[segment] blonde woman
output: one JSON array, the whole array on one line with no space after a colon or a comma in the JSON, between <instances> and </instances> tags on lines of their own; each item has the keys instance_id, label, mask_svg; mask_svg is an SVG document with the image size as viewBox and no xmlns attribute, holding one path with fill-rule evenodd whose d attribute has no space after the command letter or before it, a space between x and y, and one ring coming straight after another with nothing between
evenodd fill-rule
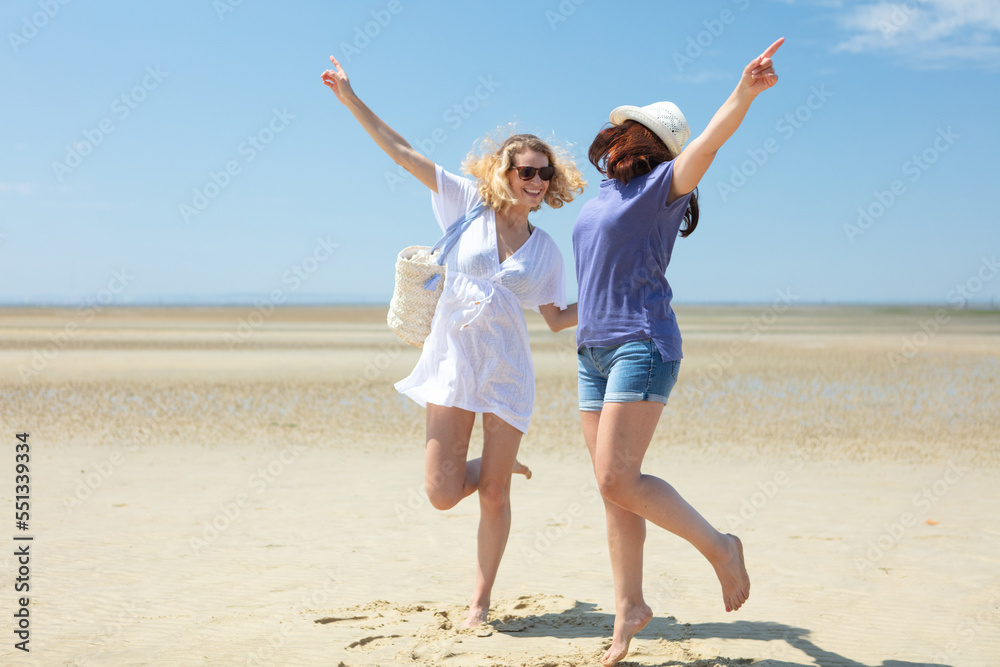
<instances>
[{"instance_id":1,"label":"blonde woman","mask_svg":"<svg viewBox=\"0 0 1000 667\"><path fill-rule=\"evenodd\" d=\"M481 510L476 578L466 625L473 626L487 621L492 589L507 540L511 521L509 494L512 472L531 473L516 460L520 441L528 427L534 399L534 377L523 307L539 311L553 332L577 325L576 304L565 304L565 279L562 255L551 237L529 222L529 213L539 210L543 203L557 209L583 191L586 183L573 162L534 135L519 134L507 138L498 148L487 138L483 154L470 154L462 166L475 180L455 176L421 155L364 104L354 92L341 65L331 56L334 69L323 72L322 79L383 151L431 190L433 211L443 231L481 204L485 204L448 255L445 285L419 360L411 375L395 385L398 390L426 408L425 490L434 508L446 510L477 491ZM476 412L483 415L484 442L481 459L466 460Z\"/></svg>"}]
</instances>

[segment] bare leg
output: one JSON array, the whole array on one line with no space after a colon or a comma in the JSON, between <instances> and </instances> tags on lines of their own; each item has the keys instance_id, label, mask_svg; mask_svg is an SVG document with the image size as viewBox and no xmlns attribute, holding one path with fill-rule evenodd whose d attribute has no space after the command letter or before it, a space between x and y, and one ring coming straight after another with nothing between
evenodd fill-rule
<instances>
[{"instance_id":1,"label":"bare leg","mask_svg":"<svg viewBox=\"0 0 1000 667\"><path fill-rule=\"evenodd\" d=\"M627 655L631 638L649 623L652 617L652 611L644 600L642 591L643 561L643 549L646 532L645 519L605 499L607 538L615 590L616 614L611 646L601 659L602 665L614 665ZM595 458L601 411L581 411L580 415L585 440L593 462Z\"/></svg>"},{"instance_id":2,"label":"bare leg","mask_svg":"<svg viewBox=\"0 0 1000 667\"><path fill-rule=\"evenodd\" d=\"M425 486L428 497L434 507L441 510L449 509L477 490L481 466L481 459L466 460L475 414L462 409L441 406L428 403L427 408L425 467ZM512 473L525 475L528 480L532 477L531 469L515 459L512 469Z\"/></svg>"},{"instance_id":3,"label":"bare leg","mask_svg":"<svg viewBox=\"0 0 1000 667\"><path fill-rule=\"evenodd\" d=\"M509 492L511 476L516 460L517 451L523 434L493 414L483 414L484 445L478 484L481 514L478 536L477 572L468 616L464 625L474 626L487 621L492 589L509 534L511 519Z\"/></svg>"},{"instance_id":4,"label":"bare leg","mask_svg":"<svg viewBox=\"0 0 1000 667\"><path fill-rule=\"evenodd\" d=\"M738 610L749 596L750 582L745 568L741 542L734 536L720 533L712 526L665 481L657 477L640 473L640 467L663 408L662 404L651 402L606 403L600 417L594 454L595 472L603 498L621 508L630 511L687 540L707 558L715 570L721 584L726 611Z\"/></svg>"},{"instance_id":5,"label":"bare leg","mask_svg":"<svg viewBox=\"0 0 1000 667\"><path fill-rule=\"evenodd\" d=\"M435 509L449 509L476 490L479 475L478 460L469 465L466 460L475 414L461 409L428 404L425 459L425 486L428 498Z\"/></svg>"}]
</instances>

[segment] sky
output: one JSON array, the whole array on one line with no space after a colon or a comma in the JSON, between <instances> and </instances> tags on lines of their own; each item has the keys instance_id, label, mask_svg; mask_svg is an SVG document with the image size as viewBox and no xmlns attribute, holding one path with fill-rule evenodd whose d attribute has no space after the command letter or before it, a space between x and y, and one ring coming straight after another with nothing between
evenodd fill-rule
<instances>
[{"instance_id":1,"label":"sky","mask_svg":"<svg viewBox=\"0 0 1000 667\"><path fill-rule=\"evenodd\" d=\"M669 100L681 107L696 137L732 91L744 66L780 36L787 40L774 58L779 83L759 96L700 184L701 221L695 234L677 242L667 275L678 303L835 303L936 304L955 308L1000 306L1000 234L996 159L1000 156L1000 1L975 0L726 0L695 2L559 0L493 2L189 0L173 2L5 0L0 11L0 305L387 303L392 291L394 257L402 247L438 240L428 190L383 154L319 78L334 54L362 100L425 155L455 174L480 137L509 128L538 135L570 149L590 184L582 196L560 210L542 209L530 218L554 237L565 258L570 301L577 294L570 234L581 205L596 193L601 176L585 159L588 146L615 106Z\"/></svg>"}]
</instances>

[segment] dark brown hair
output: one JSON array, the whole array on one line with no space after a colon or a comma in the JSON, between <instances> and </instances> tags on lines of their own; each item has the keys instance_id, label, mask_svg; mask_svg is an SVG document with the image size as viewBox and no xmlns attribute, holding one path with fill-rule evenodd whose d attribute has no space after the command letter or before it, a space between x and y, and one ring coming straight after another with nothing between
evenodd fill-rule
<instances>
[{"instance_id":1,"label":"dark brown hair","mask_svg":"<svg viewBox=\"0 0 1000 667\"><path fill-rule=\"evenodd\" d=\"M660 164L676 158L659 137L644 125L632 120L627 120L620 125L606 127L597 134L588 151L588 158L598 171L607 178L616 179L626 184L633 178L649 173ZM684 216L685 223L680 232L680 236L685 237L693 233L698 223L699 210L696 189L689 201L689 206Z\"/></svg>"}]
</instances>

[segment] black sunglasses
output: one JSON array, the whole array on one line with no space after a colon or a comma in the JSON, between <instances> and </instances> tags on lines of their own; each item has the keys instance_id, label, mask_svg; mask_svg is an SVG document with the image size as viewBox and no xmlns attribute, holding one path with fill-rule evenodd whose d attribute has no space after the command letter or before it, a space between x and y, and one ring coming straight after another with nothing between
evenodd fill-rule
<instances>
[{"instance_id":1,"label":"black sunglasses","mask_svg":"<svg viewBox=\"0 0 1000 667\"><path fill-rule=\"evenodd\" d=\"M539 168L528 166L517 167L512 165L511 169L516 170L520 179L524 181L528 181L532 180L537 172L541 180L548 181L554 176L555 170L554 166L549 165L544 167Z\"/></svg>"}]
</instances>

